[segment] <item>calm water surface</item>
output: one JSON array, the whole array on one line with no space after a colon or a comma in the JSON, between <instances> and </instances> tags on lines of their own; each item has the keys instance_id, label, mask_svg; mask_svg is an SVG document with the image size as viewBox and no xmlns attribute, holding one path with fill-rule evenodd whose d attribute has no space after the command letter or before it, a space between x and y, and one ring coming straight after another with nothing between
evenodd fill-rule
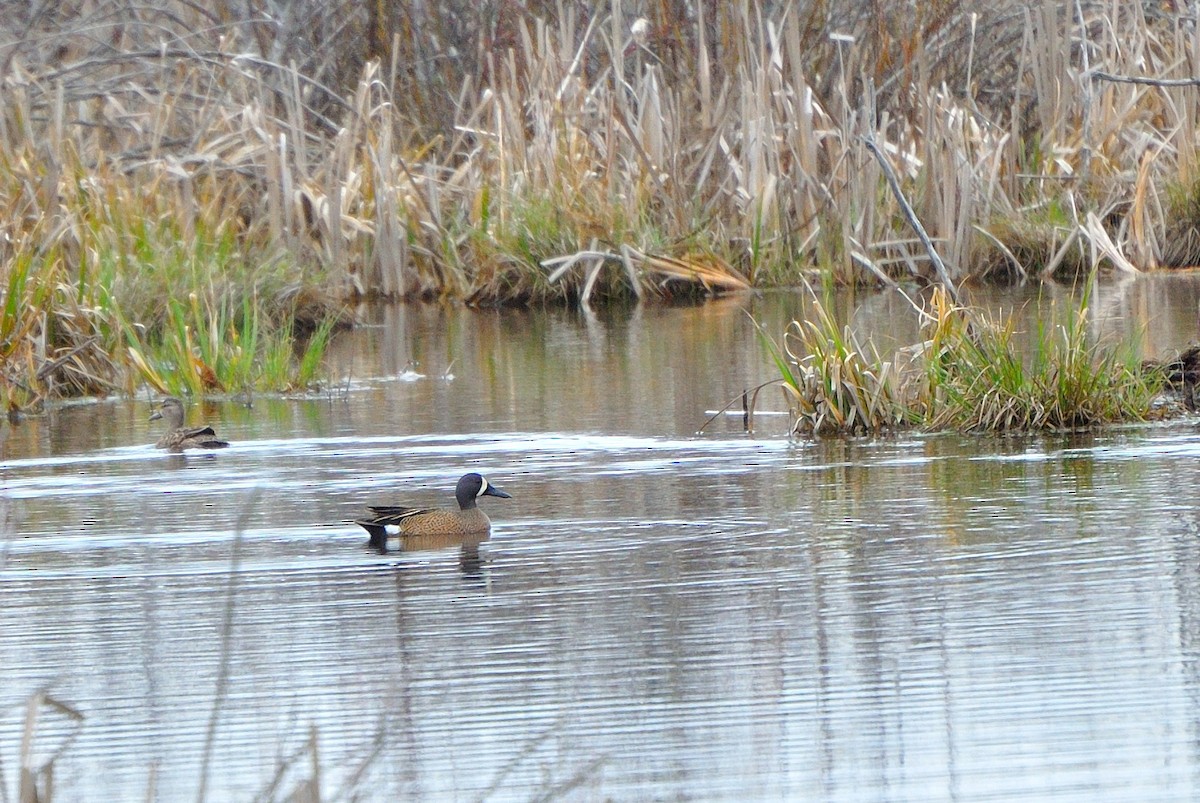
<instances>
[{"instance_id":1,"label":"calm water surface","mask_svg":"<svg viewBox=\"0 0 1200 803\"><path fill-rule=\"evenodd\" d=\"M806 307L799 297L782 294L690 307L590 314L399 307L364 312L369 325L338 341L332 364L341 388L319 399L193 404L190 416L214 423L235 446L212 456L171 457L155 452L146 401L68 405L5 430L1 472L9 534L0 545L0 778L14 800L26 698L41 688L81 711L81 729L47 708L38 724L38 762L61 748L53 780L60 800L196 799L209 743L209 800L282 796L311 770L308 756L289 764L315 732L324 798L433 799L1190 800L1200 795L1200 515L1193 490L1200 481L1200 432L1195 421L1028 439L914 435L876 441L789 442L784 418L761 416L754 436L742 433L740 416L720 417L697 436L708 413L772 375L745 309L776 331ZM375 555L351 520L369 503L443 504L465 470L480 470L514 497L482 501L495 523L489 540ZM1172 279L1101 288L1097 334L1134 336L1148 355L1168 353L1196 336L1196 280ZM841 309L856 330L883 343L916 337L910 309L894 296L859 296ZM1038 299L1016 292L978 300L990 308L1021 310Z\"/></svg>"}]
</instances>

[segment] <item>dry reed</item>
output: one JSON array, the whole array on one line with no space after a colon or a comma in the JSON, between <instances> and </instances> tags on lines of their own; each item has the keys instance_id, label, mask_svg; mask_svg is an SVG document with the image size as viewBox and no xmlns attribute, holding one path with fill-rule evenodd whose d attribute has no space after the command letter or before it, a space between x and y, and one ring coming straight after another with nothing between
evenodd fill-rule
<instances>
[{"instance_id":1,"label":"dry reed","mask_svg":"<svg viewBox=\"0 0 1200 803\"><path fill-rule=\"evenodd\" d=\"M152 333L162 329L163 294L195 293L217 306L248 296L279 309L302 288L327 306L353 297L457 297L483 304L661 294L666 266L710 270L695 288L791 283L816 272L846 284L934 278L928 247L910 236L902 209L866 144L874 143L942 257L952 283L974 276L1038 277L1106 266L1132 271L1196 261L1198 86L1190 17L1147 4L943 1L915 8L853 2L580 6L559 1L501 5L489 16L460 1L415 7L305 1L285 5L278 20L245 16L239 5L168 2L151 9L101 0L85 12L6 6L0 22L12 35L3 58L7 102L0 112L0 258L10 311L0 341L8 397L25 385L34 396L107 392L125 387L106 331L123 321ZM174 250L178 268L166 277L153 267ZM196 272L181 269L198 250L212 254ZM230 264L242 280L221 280Z\"/></svg>"}]
</instances>

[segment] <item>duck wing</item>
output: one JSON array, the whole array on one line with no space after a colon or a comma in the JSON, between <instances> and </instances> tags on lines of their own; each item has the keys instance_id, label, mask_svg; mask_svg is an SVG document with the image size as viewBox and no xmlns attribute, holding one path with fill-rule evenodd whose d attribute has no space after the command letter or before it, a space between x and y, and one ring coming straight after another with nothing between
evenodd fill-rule
<instances>
[{"instance_id":1,"label":"duck wing","mask_svg":"<svg viewBox=\"0 0 1200 803\"><path fill-rule=\"evenodd\" d=\"M416 515L432 512L433 509L398 506L372 506L368 508L373 515L369 520L372 524L385 525L399 525L406 519ZM356 523L364 523L360 521Z\"/></svg>"},{"instance_id":2,"label":"duck wing","mask_svg":"<svg viewBox=\"0 0 1200 803\"><path fill-rule=\"evenodd\" d=\"M219 439L211 425L185 429L181 441L186 446L209 449L229 447L229 443Z\"/></svg>"},{"instance_id":3,"label":"duck wing","mask_svg":"<svg viewBox=\"0 0 1200 803\"><path fill-rule=\"evenodd\" d=\"M215 431L211 426L205 425L206 426L187 428L182 428L180 431L184 433L186 438L192 438L206 436L216 437Z\"/></svg>"}]
</instances>

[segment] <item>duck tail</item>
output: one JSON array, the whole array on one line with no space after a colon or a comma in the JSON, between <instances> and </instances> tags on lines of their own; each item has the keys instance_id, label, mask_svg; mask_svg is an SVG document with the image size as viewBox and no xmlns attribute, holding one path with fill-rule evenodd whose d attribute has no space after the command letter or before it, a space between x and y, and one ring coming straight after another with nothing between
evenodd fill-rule
<instances>
[{"instance_id":1,"label":"duck tail","mask_svg":"<svg viewBox=\"0 0 1200 803\"><path fill-rule=\"evenodd\" d=\"M358 520L355 523L364 528L369 534L368 546L380 554L387 554L387 534L385 525L367 521Z\"/></svg>"}]
</instances>

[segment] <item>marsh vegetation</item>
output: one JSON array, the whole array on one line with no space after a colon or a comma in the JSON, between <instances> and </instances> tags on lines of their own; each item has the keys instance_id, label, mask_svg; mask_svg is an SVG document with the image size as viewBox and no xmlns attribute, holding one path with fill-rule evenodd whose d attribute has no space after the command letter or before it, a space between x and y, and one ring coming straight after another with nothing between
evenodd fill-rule
<instances>
[{"instance_id":1,"label":"marsh vegetation","mask_svg":"<svg viewBox=\"0 0 1200 803\"><path fill-rule=\"evenodd\" d=\"M778 370L792 416L792 431L801 435L861 435L913 428L983 432L1070 430L1128 421L1143 421L1181 408L1162 395L1168 387L1166 367L1140 360L1131 340L1107 343L1097 340L1088 328L1089 296L1085 293L1076 307L1050 311L1047 320L1038 322L1033 332L1018 332L1013 317L996 319L979 310L954 304L945 290L935 289L926 308L916 311L922 321L920 341L884 357L855 337L849 326L840 326L819 301L814 302L815 314L810 320L791 322L779 344L765 332L759 331Z\"/></svg>"},{"instance_id":2,"label":"marsh vegetation","mask_svg":"<svg viewBox=\"0 0 1200 803\"><path fill-rule=\"evenodd\" d=\"M359 298L439 298L498 305L656 296L814 281L825 286L928 282L934 273L866 144L875 143L943 256L951 282L1082 276L1095 269L1131 272L1196 262L1196 19L1155 3L941 2L914 7L854 3L610 3L594 7L564 2L402 5L300 2L277 7L166 2L153 7L103 0L85 7L7 5L0 11L6 103L0 114L0 266L5 292L0 328L0 393L10 409L65 395L128 392L144 384L174 393L299 388L316 381L321 350L344 302Z\"/></svg>"}]
</instances>

